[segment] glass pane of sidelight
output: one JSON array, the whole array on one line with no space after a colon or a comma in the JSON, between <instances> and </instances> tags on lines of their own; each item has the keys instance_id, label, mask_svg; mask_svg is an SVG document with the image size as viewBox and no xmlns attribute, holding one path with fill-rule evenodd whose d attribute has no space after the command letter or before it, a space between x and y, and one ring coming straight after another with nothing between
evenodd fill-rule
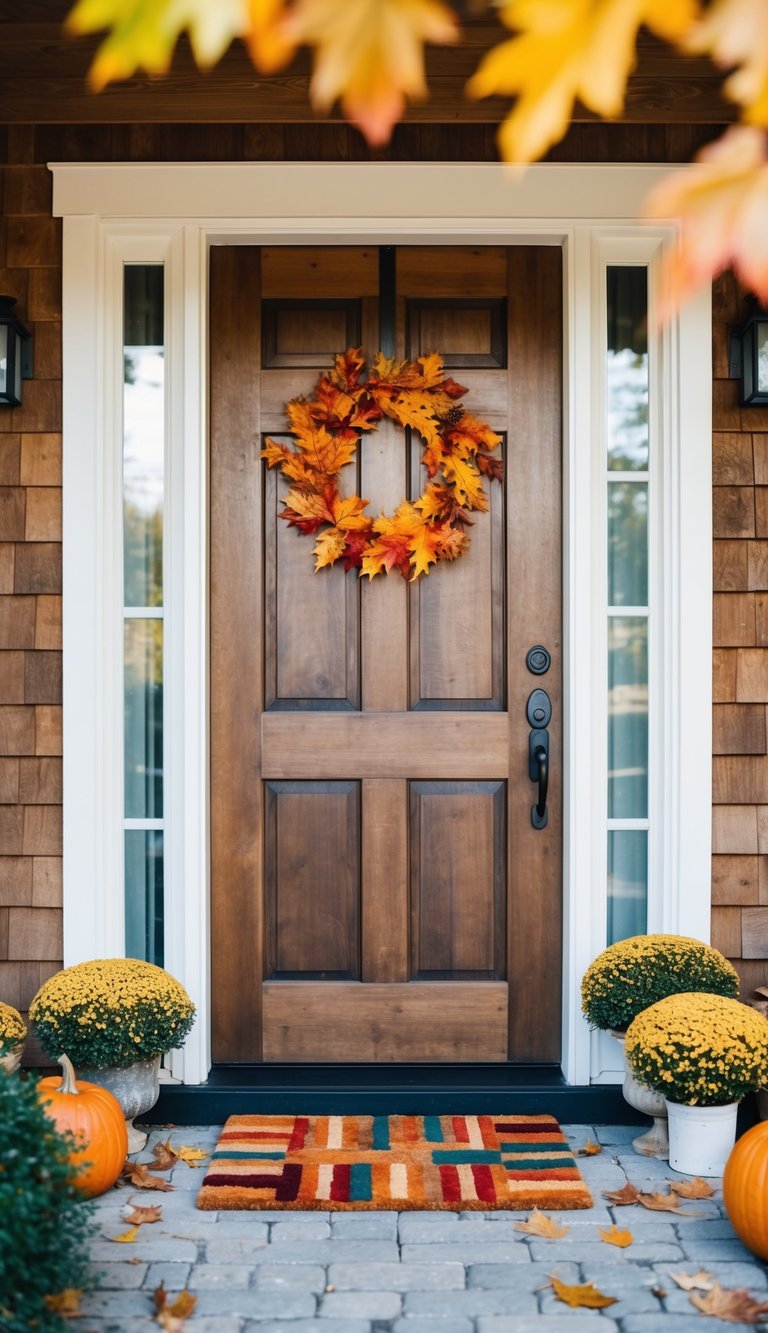
<instances>
[{"instance_id":1,"label":"glass pane of sidelight","mask_svg":"<svg viewBox=\"0 0 768 1333\"><path fill-rule=\"evenodd\" d=\"M611 470L630 471L645 470L648 466L648 395L649 387L647 333L647 270L645 266L610 266L607 270L607 350L606 373L608 437L608 465Z\"/></svg>"},{"instance_id":2,"label":"glass pane of sidelight","mask_svg":"<svg viewBox=\"0 0 768 1333\"><path fill-rule=\"evenodd\" d=\"M648 598L648 487L646 482L619 481L608 484L608 601L611 606L646 607Z\"/></svg>"},{"instance_id":3,"label":"glass pane of sidelight","mask_svg":"<svg viewBox=\"0 0 768 1333\"><path fill-rule=\"evenodd\" d=\"M647 832L639 830L611 830L608 834L608 906L607 939L609 944L647 931Z\"/></svg>"},{"instance_id":4,"label":"glass pane of sidelight","mask_svg":"<svg viewBox=\"0 0 768 1333\"><path fill-rule=\"evenodd\" d=\"M608 818L646 818L648 810L648 618L616 616L608 620L608 679L609 701L608 736Z\"/></svg>"},{"instance_id":5,"label":"glass pane of sidelight","mask_svg":"<svg viewBox=\"0 0 768 1333\"><path fill-rule=\"evenodd\" d=\"M124 732L125 758L125 817L130 819L161 818L163 813L163 624L161 619L127 619L124 625Z\"/></svg>"},{"instance_id":6,"label":"glass pane of sidelight","mask_svg":"<svg viewBox=\"0 0 768 1333\"><path fill-rule=\"evenodd\" d=\"M164 955L163 926L163 833L159 830L132 829L125 831L125 956L147 960L162 967Z\"/></svg>"},{"instance_id":7,"label":"glass pane of sidelight","mask_svg":"<svg viewBox=\"0 0 768 1333\"><path fill-rule=\"evenodd\" d=\"M127 265L124 271L123 495L124 549L124 605L137 607L162 605L162 562L165 417L163 324L164 276L162 264Z\"/></svg>"}]
</instances>

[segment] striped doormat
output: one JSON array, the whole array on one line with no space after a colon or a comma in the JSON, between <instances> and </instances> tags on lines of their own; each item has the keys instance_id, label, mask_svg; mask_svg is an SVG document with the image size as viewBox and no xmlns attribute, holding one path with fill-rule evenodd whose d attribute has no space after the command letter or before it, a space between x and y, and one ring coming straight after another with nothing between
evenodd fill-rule
<instances>
[{"instance_id":1,"label":"striped doormat","mask_svg":"<svg viewBox=\"0 0 768 1333\"><path fill-rule=\"evenodd\" d=\"M197 1199L198 1209L301 1210L445 1209L454 1211L492 1209L574 1209L591 1207L592 1200L556 1118L548 1115L338 1116L234 1115L226 1122Z\"/></svg>"}]
</instances>

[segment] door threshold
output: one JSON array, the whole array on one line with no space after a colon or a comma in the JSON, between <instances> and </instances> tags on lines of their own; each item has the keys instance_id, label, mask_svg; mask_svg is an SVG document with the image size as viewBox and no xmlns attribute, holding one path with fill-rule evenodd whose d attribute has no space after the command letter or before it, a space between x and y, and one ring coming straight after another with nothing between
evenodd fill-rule
<instances>
[{"instance_id":1,"label":"door threshold","mask_svg":"<svg viewBox=\"0 0 768 1333\"><path fill-rule=\"evenodd\" d=\"M483 1114L553 1114L562 1123L648 1123L624 1101L620 1085L576 1086L565 1083L559 1064L520 1065L478 1064L425 1065L279 1064L262 1065L214 1064L206 1083L198 1085L162 1085L158 1102L143 1120L150 1123L219 1124L232 1114Z\"/></svg>"}]
</instances>

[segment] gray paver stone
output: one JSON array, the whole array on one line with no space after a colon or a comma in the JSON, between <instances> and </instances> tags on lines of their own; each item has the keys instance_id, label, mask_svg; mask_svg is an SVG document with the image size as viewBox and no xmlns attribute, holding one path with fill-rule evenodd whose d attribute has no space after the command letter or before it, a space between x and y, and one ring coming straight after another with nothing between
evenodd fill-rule
<instances>
[{"instance_id":1,"label":"gray paver stone","mask_svg":"<svg viewBox=\"0 0 768 1333\"><path fill-rule=\"evenodd\" d=\"M248 1265L198 1264L193 1269L188 1284L190 1290L217 1289L228 1287L247 1288L250 1284L251 1276L255 1270Z\"/></svg>"},{"instance_id":2,"label":"gray paver stone","mask_svg":"<svg viewBox=\"0 0 768 1333\"><path fill-rule=\"evenodd\" d=\"M622 1321L622 1333L702 1333L702 1320L707 1317L692 1311L690 1315L664 1314L650 1315L631 1315ZM729 1333L735 1329L748 1329L748 1325L728 1323ZM723 1323L719 1320L718 1325Z\"/></svg>"},{"instance_id":3,"label":"gray paver stone","mask_svg":"<svg viewBox=\"0 0 768 1333\"><path fill-rule=\"evenodd\" d=\"M355 1239L367 1238L388 1240L397 1238L398 1230L398 1214L393 1212L343 1214L334 1214L331 1222L332 1236L336 1239L350 1238Z\"/></svg>"},{"instance_id":4,"label":"gray paver stone","mask_svg":"<svg viewBox=\"0 0 768 1333\"><path fill-rule=\"evenodd\" d=\"M465 1268L459 1263L427 1264L384 1264L360 1265L348 1264L335 1264L330 1266L328 1273L328 1282L338 1290L373 1291L377 1290L394 1291L463 1289L465 1285Z\"/></svg>"},{"instance_id":5,"label":"gray paver stone","mask_svg":"<svg viewBox=\"0 0 768 1333\"><path fill-rule=\"evenodd\" d=\"M256 1289L239 1290L231 1289L227 1291L211 1290L199 1292L195 1313L202 1315L233 1314L253 1320L306 1318L314 1316L316 1309L316 1300L314 1295L305 1291L297 1292Z\"/></svg>"},{"instance_id":6,"label":"gray paver stone","mask_svg":"<svg viewBox=\"0 0 768 1333\"><path fill-rule=\"evenodd\" d=\"M471 1320L462 1318L442 1317L431 1318L427 1317L412 1316L399 1319L393 1326L392 1333L472 1333L473 1325Z\"/></svg>"},{"instance_id":7,"label":"gray paver stone","mask_svg":"<svg viewBox=\"0 0 768 1333\"><path fill-rule=\"evenodd\" d=\"M764 1265L755 1260L751 1262L718 1262L712 1267L713 1274L723 1287L754 1287L763 1291L768 1283L768 1272ZM654 1270L658 1277L661 1286L678 1290L669 1275L670 1270L690 1272L696 1270L689 1262L682 1265L654 1264Z\"/></svg>"},{"instance_id":8,"label":"gray paver stone","mask_svg":"<svg viewBox=\"0 0 768 1333\"><path fill-rule=\"evenodd\" d=\"M293 1241L275 1245L249 1247L248 1241L234 1240L235 1245L243 1245L242 1256L252 1263L280 1263L321 1264L325 1266L334 1262L397 1262L399 1256L396 1241L360 1240ZM207 1241L207 1256L209 1262L234 1262L238 1257L231 1248L231 1242ZM430 1258L440 1257L435 1252L443 1247L427 1247Z\"/></svg>"},{"instance_id":9,"label":"gray paver stone","mask_svg":"<svg viewBox=\"0 0 768 1333\"><path fill-rule=\"evenodd\" d=\"M258 1261L263 1261L271 1255L271 1249L266 1240L252 1240L248 1238L229 1236L223 1239L206 1239L205 1252L208 1264L220 1264L231 1265L243 1261L247 1261L252 1264Z\"/></svg>"},{"instance_id":10,"label":"gray paver stone","mask_svg":"<svg viewBox=\"0 0 768 1333\"><path fill-rule=\"evenodd\" d=\"M81 1301L81 1307L85 1315L103 1320L105 1324L112 1318L147 1316L154 1314L154 1306L150 1292L146 1290L140 1291L97 1291L84 1294Z\"/></svg>"},{"instance_id":11,"label":"gray paver stone","mask_svg":"<svg viewBox=\"0 0 768 1333\"><path fill-rule=\"evenodd\" d=\"M283 1243L296 1240L320 1240L331 1239L331 1225L327 1222L314 1220L310 1223L295 1223L291 1221L283 1221L272 1225L270 1238L272 1243Z\"/></svg>"},{"instance_id":12,"label":"gray paver stone","mask_svg":"<svg viewBox=\"0 0 768 1333\"><path fill-rule=\"evenodd\" d=\"M305 1319L263 1322L247 1322L244 1327L247 1333L370 1333L371 1327L370 1321L363 1319L328 1318L320 1325L318 1319ZM193 1333L192 1327L188 1333Z\"/></svg>"},{"instance_id":13,"label":"gray paver stone","mask_svg":"<svg viewBox=\"0 0 768 1333\"><path fill-rule=\"evenodd\" d=\"M137 1259L149 1262L163 1262L194 1263L198 1256L198 1247L196 1241L151 1237L151 1227L146 1239L141 1238L128 1246L100 1240L93 1242L89 1248L89 1257L95 1265L116 1261L116 1252L128 1248L129 1252L124 1259Z\"/></svg>"},{"instance_id":14,"label":"gray paver stone","mask_svg":"<svg viewBox=\"0 0 768 1333\"><path fill-rule=\"evenodd\" d=\"M227 1214L221 1215L213 1226L204 1230L205 1240L215 1240L229 1237L259 1241L266 1243L269 1238L269 1225L262 1220L262 1215L258 1214L258 1222L253 1215L245 1217L232 1212ZM189 1228L196 1227L195 1221L184 1221Z\"/></svg>"},{"instance_id":15,"label":"gray paver stone","mask_svg":"<svg viewBox=\"0 0 768 1333\"><path fill-rule=\"evenodd\" d=\"M535 1318L521 1316L480 1318L477 1325L478 1333L564 1333L565 1325L562 1316L553 1316L539 1315ZM575 1323L579 1333L615 1333L618 1328L616 1322L592 1312L569 1310L568 1328Z\"/></svg>"},{"instance_id":16,"label":"gray paver stone","mask_svg":"<svg viewBox=\"0 0 768 1333\"><path fill-rule=\"evenodd\" d=\"M685 1257L698 1263L706 1261L707 1267L719 1261L744 1261L748 1262L753 1259L751 1252L734 1236L730 1241L721 1239L703 1242L698 1240L688 1241L683 1234L681 1240Z\"/></svg>"},{"instance_id":17,"label":"gray paver stone","mask_svg":"<svg viewBox=\"0 0 768 1333\"><path fill-rule=\"evenodd\" d=\"M450 1316L463 1315L471 1317L498 1314L534 1314L537 1309L536 1297L532 1294L512 1288L483 1289L476 1288L467 1290L442 1293L432 1292L410 1292L405 1295L404 1311L406 1315L413 1314L435 1316L441 1314Z\"/></svg>"},{"instance_id":18,"label":"gray paver stone","mask_svg":"<svg viewBox=\"0 0 768 1333\"><path fill-rule=\"evenodd\" d=\"M253 1271L255 1275L255 1284L261 1289L288 1290L304 1290L319 1293L324 1291L326 1284L326 1273L324 1268L319 1266L295 1264L291 1265L266 1263L256 1267Z\"/></svg>"},{"instance_id":19,"label":"gray paver stone","mask_svg":"<svg viewBox=\"0 0 768 1333\"><path fill-rule=\"evenodd\" d=\"M123 1261L118 1261L99 1265L93 1265L90 1271L93 1278L97 1280L98 1290L124 1290L137 1289L141 1287L149 1266L147 1263L132 1265Z\"/></svg>"},{"instance_id":20,"label":"gray paver stone","mask_svg":"<svg viewBox=\"0 0 768 1333\"><path fill-rule=\"evenodd\" d=\"M513 1288L534 1293L538 1288L546 1285L554 1268L553 1264L532 1263L525 1266L515 1265L508 1268L503 1265L495 1264L487 1265L481 1264L469 1266L467 1277L467 1285L471 1288ZM561 1262L556 1265L557 1276L563 1281L570 1283L580 1282L579 1264L574 1262Z\"/></svg>"},{"instance_id":21,"label":"gray paver stone","mask_svg":"<svg viewBox=\"0 0 768 1333\"><path fill-rule=\"evenodd\" d=\"M609 1283L614 1287L628 1288L629 1287L650 1289L656 1286L667 1287L671 1284L666 1280L661 1282L659 1275L663 1268L665 1274L673 1264L650 1266L641 1266L630 1261L625 1264L585 1262L582 1265L582 1273L584 1281L592 1282L600 1288ZM628 1256L631 1261L631 1249Z\"/></svg>"},{"instance_id":22,"label":"gray paver stone","mask_svg":"<svg viewBox=\"0 0 768 1333\"><path fill-rule=\"evenodd\" d=\"M373 1320L385 1321L397 1318L402 1312L402 1299L399 1293L390 1291L359 1291L329 1292L321 1298L319 1312L320 1318L340 1318L361 1317Z\"/></svg>"},{"instance_id":23,"label":"gray paver stone","mask_svg":"<svg viewBox=\"0 0 768 1333\"><path fill-rule=\"evenodd\" d=\"M664 1312L664 1308L658 1298L653 1295L650 1289L628 1288L612 1290L607 1284L602 1290L605 1294L617 1297L616 1303L606 1308L611 1318L621 1320L628 1315ZM554 1293L542 1293L540 1306L542 1313L548 1315L554 1315L563 1310L563 1303L558 1301Z\"/></svg>"},{"instance_id":24,"label":"gray paver stone","mask_svg":"<svg viewBox=\"0 0 768 1333\"><path fill-rule=\"evenodd\" d=\"M179 1292L185 1287L192 1269L191 1265L185 1263L159 1262L150 1264L144 1283L145 1288L153 1291L162 1284L169 1291Z\"/></svg>"},{"instance_id":25,"label":"gray paver stone","mask_svg":"<svg viewBox=\"0 0 768 1333\"><path fill-rule=\"evenodd\" d=\"M529 1263L531 1256L527 1245L523 1241L498 1244L459 1243L455 1242L431 1244L407 1244L402 1246L402 1260L406 1263L460 1262L465 1264L480 1263Z\"/></svg>"}]
</instances>

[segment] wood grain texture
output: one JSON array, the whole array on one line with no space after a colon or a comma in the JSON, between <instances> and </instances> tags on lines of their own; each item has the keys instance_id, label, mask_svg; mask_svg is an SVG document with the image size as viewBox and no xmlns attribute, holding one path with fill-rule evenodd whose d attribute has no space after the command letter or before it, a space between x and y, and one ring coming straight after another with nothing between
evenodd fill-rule
<instances>
[{"instance_id":1,"label":"wood grain texture","mask_svg":"<svg viewBox=\"0 0 768 1333\"><path fill-rule=\"evenodd\" d=\"M260 540L255 524L261 511L259 404L260 329L258 316L260 293L258 258L248 248L218 247L211 252L211 432L215 444L211 457L211 665L212 987L215 997L212 1038L215 1059L261 1060L261 992L264 930L262 895L263 834L261 801L253 797L259 781L258 725L263 696L263 671L260 639L256 629L263 615ZM248 558L243 559L243 534L251 534ZM243 356L251 368L247 378L242 375Z\"/></svg>"},{"instance_id":2,"label":"wood grain texture","mask_svg":"<svg viewBox=\"0 0 768 1333\"><path fill-rule=\"evenodd\" d=\"M560 252L554 249L514 250L509 251L509 355L510 411L507 464L514 483L508 492L507 580L514 593L508 612L507 669L510 732L509 783L516 796L510 803L509 831L508 974L510 981L510 1047L519 1059L559 1059L560 1053L562 876L562 769L561 450L561 345L562 273ZM547 829L537 830L531 826L530 809L536 792L528 777L528 726L525 714L526 699L534 685L544 686L551 699L549 817ZM535 680L525 669L525 655L533 644L543 644L551 653L552 665L546 676Z\"/></svg>"},{"instance_id":3,"label":"wood grain texture","mask_svg":"<svg viewBox=\"0 0 768 1333\"><path fill-rule=\"evenodd\" d=\"M362 981L367 982L406 982L409 978L408 783L403 779L372 779L362 781L362 819L365 832L362 865Z\"/></svg>"},{"instance_id":4,"label":"wood grain texture","mask_svg":"<svg viewBox=\"0 0 768 1333\"><path fill-rule=\"evenodd\" d=\"M507 985L500 982L428 983L413 982L407 985L271 982L264 985L265 1061L315 1062L319 1059L393 1063L456 1061L502 1061L506 1058L507 1016Z\"/></svg>"},{"instance_id":5,"label":"wood grain texture","mask_svg":"<svg viewBox=\"0 0 768 1333\"><path fill-rule=\"evenodd\" d=\"M436 771L453 778L505 777L509 766L508 721L506 714L446 713L403 714L393 713L341 713L334 715L313 712L304 714L269 713L262 716L263 774L270 779L291 779L303 777L309 768L317 778L430 778Z\"/></svg>"}]
</instances>

